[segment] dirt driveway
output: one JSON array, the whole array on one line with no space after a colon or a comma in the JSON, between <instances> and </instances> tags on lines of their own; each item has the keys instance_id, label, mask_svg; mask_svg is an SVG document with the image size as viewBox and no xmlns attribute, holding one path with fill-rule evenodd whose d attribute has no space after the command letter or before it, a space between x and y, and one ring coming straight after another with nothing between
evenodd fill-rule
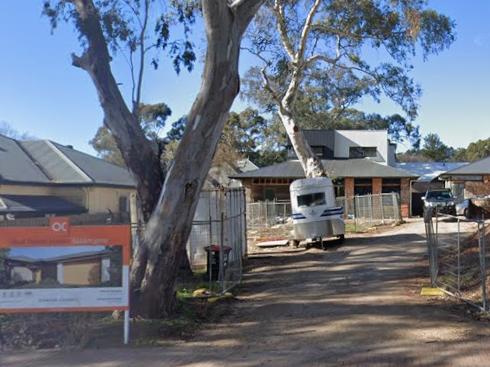
<instances>
[{"instance_id":1,"label":"dirt driveway","mask_svg":"<svg viewBox=\"0 0 490 367\"><path fill-rule=\"evenodd\" d=\"M191 341L157 348L126 348L103 350L28 352L0 356L0 367L34 366L72 366L146 366L355 366L484 366L490 364L490 325L465 318L442 301L425 299L419 296L421 279L427 279L427 267L424 256L425 248L422 221L415 221L387 232L366 236L350 237L342 247L323 252L315 249L304 251L281 250L252 257L250 261L251 270L247 273L240 298L229 317L221 323L208 326Z\"/></svg>"}]
</instances>

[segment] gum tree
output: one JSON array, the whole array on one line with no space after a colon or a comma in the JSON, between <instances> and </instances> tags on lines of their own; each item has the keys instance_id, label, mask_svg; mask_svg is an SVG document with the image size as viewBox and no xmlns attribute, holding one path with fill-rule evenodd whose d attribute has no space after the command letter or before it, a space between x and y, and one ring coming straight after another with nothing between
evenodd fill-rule
<instances>
[{"instance_id":1,"label":"gum tree","mask_svg":"<svg viewBox=\"0 0 490 367\"><path fill-rule=\"evenodd\" d=\"M453 22L447 17L427 8L425 1L417 0L360 0L269 0L259 13L251 28L245 48L257 57L261 63L260 72L263 82L264 89L273 101L275 108L307 177L322 176L327 174L318 158L314 155L303 134L296 113L298 97L305 86L317 85L325 77L315 79L315 75L329 76L333 82L322 87L331 90L336 83L348 81L349 85L361 87L360 93L370 95L377 99L382 95L389 97L403 108L409 118L413 119L417 112L417 98L421 91L410 76L410 59L420 50L424 58L431 54L436 54L449 46L454 39ZM388 61L379 63L375 62L374 52L378 52Z\"/></svg>"},{"instance_id":2,"label":"gum tree","mask_svg":"<svg viewBox=\"0 0 490 367\"><path fill-rule=\"evenodd\" d=\"M45 11L55 23L60 17L73 21L82 41L83 53L72 57L74 65L87 73L95 86L104 115L104 124L112 134L127 166L134 174L138 182L138 194L144 211L149 213L143 238L134 254L131 274L132 300L138 314L147 317L161 317L172 313L175 303L175 292L174 287L178 266L182 258L201 190L209 169L231 105L239 91L238 63L242 36L263 0L202 0L199 5L204 21L207 44L201 87L187 118L185 130L172 164L168 169L162 170L160 158L155 152L155 148L146 137L135 115L138 103L127 106L111 69L111 52L115 41L128 41L127 34L133 34L130 27L126 27L125 15L128 11L135 15L140 14L142 5L144 14L151 14L148 7L154 3L150 0L60 0L56 2L47 2ZM196 7L190 2L168 1L166 5L177 10L177 20L187 24ZM168 43L169 25L167 16L156 28L161 36L155 47ZM176 63L189 60L189 44L184 43L183 52L173 55ZM141 36L148 28L148 24L135 20Z\"/></svg>"}]
</instances>

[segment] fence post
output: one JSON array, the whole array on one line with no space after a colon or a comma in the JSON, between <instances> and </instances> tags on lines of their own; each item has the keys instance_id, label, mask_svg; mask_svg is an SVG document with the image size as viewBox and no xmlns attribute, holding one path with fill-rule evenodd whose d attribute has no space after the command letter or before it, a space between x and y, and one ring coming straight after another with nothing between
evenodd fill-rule
<instances>
[{"instance_id":1,"label":"fence post","mask_svg":"<svg viewBox=\"0 0 490 367\"><path fill-rule=\"evenodd\" d=\"M460 219L458 216L457 223L457 286L458 292L460 292L461 284L461 267L460 256L461 252L460 239Z\"/></svg>"},{"instance_id":2,"label":"fence post","mask_svg":"<svg viewBox=\"0 0 490 367\"><path fill-rule=\"evenodd\" d=\"M370 228L373 224L373 205L372 194L369 194L368 197L368 202L369 210Z\"/></svg>"},{"instance_id":3,"label":"fence post","mask_svg":"<svg viewBox=\"0 0 490 367\"><path fill-rule=\"evenodd\" d=\"M384 215L384 209L383 194L380 194L380 200L381 212L382 222L383 226L385 224Z\"/></svg>"},{"instance_id":4,"label":"fence post","mask_svg":"<svg viewBox=\"0 0 490 367\"><path fill-rule=\"evenodd\" d=\"M396 222L398 223L401 222L401 206L399 205L398 198L398 194L394 192L392 192L392 202L393 210Z\"/></svg>"},{"instance_id":5,"label":"fence post","mask_svg":"<svg viewBox=\"0 0 490 367\"><path fill-rule=\"evenodd\" d=\"M485 243L485 224L484 219L478 223L479 240L480 260L481 281L482 297L482 301L483 311L487 310L487 303L486 280L486 263L485 258L486 254Z\"/></svg>"},{"instance_id":6,"label":"fence post","mask_svg":"<svg viewBox=\"0 0 490 367\"><path fill-rule=\"evenodd\" d=\"M268 224L268 202L266 199L265 204L265 219L266 227L270 226Z\"/></svg>"},{"instance_id":7,"label":"fence post","mask_svg":"<svg viewBox=\"0 0 490 367\"><path fill-rule=\"evenodd\" d=\"M219 265L218 280L221 284L221 290L224 291L224 238L224 225L225 223L224 218L225 216L223 210L221 213L220 224L221 224L220 233L220 242L219 261Z\"/></svg>"},{"instance_id":8,"label":"fence post","mask_svg":"<svg viewBox=\"0 0 490 367\"><path fill-rule=\"evenodd\" d=\"M244 255L245 257L248 256L248 234L247 213L247 209L246 194L245 189L242 189L242 204L244 204L242 209L243 211L243 220L242 218L244 225L244 235L242 240L244 241L245 251L241 251L245 253L243 254L242 252L242 256Z\"/></svg>"},{"instance_id":9,"label":"fence post","mask_svg":"<svg viewBox=\"0 0 490 367\"><path fill-rule=\"evenodd\" d=\"M354 209L355 227L355 232L359 231L358 230L357 226L358 216L358 195L354 196Z\"/></svg>"},{"instance_id":10,"label":"fence post","mask_svg":"<svg viewBox=\"0 0 490 367\"><path fill-rule=\"evenodd\" d=\"M348 208L347 196L345 194L344 196L344 219L348 219L348 213L350 208Z\"/></svg>"}]
</instances>

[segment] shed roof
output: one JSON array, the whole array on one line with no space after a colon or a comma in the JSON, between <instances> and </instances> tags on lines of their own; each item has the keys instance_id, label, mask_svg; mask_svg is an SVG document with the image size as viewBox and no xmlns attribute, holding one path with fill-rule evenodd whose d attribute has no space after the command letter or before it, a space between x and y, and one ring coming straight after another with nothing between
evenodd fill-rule
<instances>
[{"instance_id":1,"label":"shed roof","mask_svg":"<svg viewBox=\"0 0 490 367\"><path fill-rule=\"evenodd\" d=\"M414 178L419 176L415 174L402 169L380 164L368 159L349 159L347 160L321 160L325 168L333 177L377 177L396 178L400 177ZM251 178L269 177L284 178L301 178L305 177L301 164L298 160L290 160L281 163L261 168L257 170L242 173L231 177L236 179Z\"/></svg>"}]
</instances>

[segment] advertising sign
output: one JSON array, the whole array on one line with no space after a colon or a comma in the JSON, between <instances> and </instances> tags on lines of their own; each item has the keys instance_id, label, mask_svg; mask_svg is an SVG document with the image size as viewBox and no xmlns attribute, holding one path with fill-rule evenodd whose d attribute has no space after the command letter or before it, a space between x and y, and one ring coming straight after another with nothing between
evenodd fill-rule
<instances>
[{"instance_id":1,"label":"advertising sign","mask_svg":"<svg viewBox=\"0 0 490 367\"><path fill-rule=\"evenodd\" d=\"M0 313L36 312L109 311L117 310L125 311L125 324L127 323L129 306L129 269L131 234L129 225L88 225L72 226L68 217L51 217L48 226L40 227L0 227Z\"/></svg>"}]
</instances>

